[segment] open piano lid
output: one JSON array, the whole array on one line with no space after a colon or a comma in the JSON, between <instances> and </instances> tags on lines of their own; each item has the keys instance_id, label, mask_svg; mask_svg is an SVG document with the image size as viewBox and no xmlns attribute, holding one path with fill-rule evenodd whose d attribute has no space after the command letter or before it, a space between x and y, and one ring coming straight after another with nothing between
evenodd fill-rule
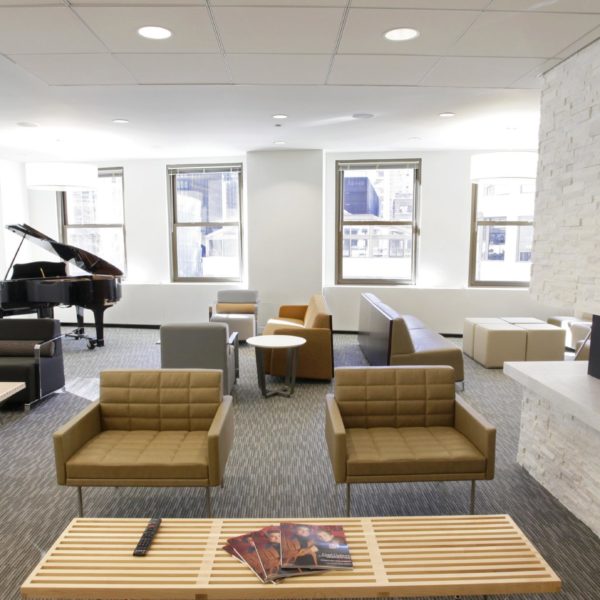
<instances>
[{"instance_id":1,"label":"open piano lid","mask_svg":"<svg viewBox=\"0 0 600 600\"><path fill-rule=\"evenodd\" d=\"M123 275L122 271L113 265L99 257L85 250L66 244L57 241L49 237L26 224L19 225L6 225L7 229L29 240L35 244L56 255L64 261L70 263L91 274L108 275L119 277Z\"/></svg>"}]
</instances>

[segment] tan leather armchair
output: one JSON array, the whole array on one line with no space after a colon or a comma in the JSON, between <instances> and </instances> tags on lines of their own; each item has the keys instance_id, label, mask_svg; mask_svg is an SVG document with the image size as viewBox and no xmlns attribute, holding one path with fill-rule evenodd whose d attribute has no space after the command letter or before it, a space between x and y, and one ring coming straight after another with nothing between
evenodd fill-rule
<instances>
[{"instance_id":1,"label":"tan leather armchair","mask_svg":"<svg viewBox=\"0 0 600 600\"><path fill-rule=\"evenodd\" d=\"M327 395L325 432L327 444L336 483L345 483L347 492L346 511L350 515L350 486L354 483L413 482L433 481L471 480L471 514L475 506L475 480L488 480L494 477L496 429L455 394L455 381L453 369L448 366L385 366L380 367L352 367L336 369L334 394Z\"/></svg>"},{"instance_id":2,"label":"tan leather armchair","mask_svg":"<svg viewBox=\"0 0 600 600\"><path fill-rule=\"evenodd\" d=\"M278 317L269 319L263 331L263 335L291 335L301 337L308 341L298 349L297 378L331 380L333 376L333 355L332 316L322 295L313 295L307 305L284 305L280 307ZM265 373L285 377L287 369L287 356L285 350L265 351Z\"/></svg>"},{"instance_id":3,"label":"tan leather armchair","mask_svg":"<svg viewBox=\"0 0 600 600\"><path fill-rule=\"evenodd\" d=\"M221 384L222 372L217 370L187 370L162 369L158 370L125 370L105 371L100 374L100 399L54 433L54 447L58 485L77 486L80 513L83 517L82 486L206 487L206 510L210 517L210 487L222 485L225 467L232 444L234 429L231 396L222 397Z\"/></svg>"}]
</instances>

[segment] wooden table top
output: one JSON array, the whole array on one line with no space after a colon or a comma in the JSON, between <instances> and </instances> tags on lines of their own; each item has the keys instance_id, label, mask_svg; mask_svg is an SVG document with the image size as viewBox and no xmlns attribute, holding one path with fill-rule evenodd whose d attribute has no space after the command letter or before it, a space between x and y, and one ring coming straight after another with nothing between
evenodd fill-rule
<instances>
[{"instance_id":1,"label":"wooden table top","mask_svg":"<svg viewBox=\"0 0 600 600\"><path fill-rule=\"evenodd\" d=\"M554 592L560 590L561 581L508 515L477 515L467 516L324 519L293 519L294 522L339 524L344 527L354 564L352 571L329 571L314 575L292 578L277 584L262 584L250 570L220 549L227 539L280 521L271 519L164 519L146 557L133 557L132 553L148 519L74 519L21 587L24 598L139 600L172 600L322 598L497 594Z\"/></svg>"},{"instance_id":2,"label":"wooden table top","mask_svg":"<svg viewBox=\"0 0 600 600\"><path fill-rule=\"evenodd\" d=\"M24 382L0 382L0 403L22 390L25 389L26 385Z\"/></svg>"}]
</instances>

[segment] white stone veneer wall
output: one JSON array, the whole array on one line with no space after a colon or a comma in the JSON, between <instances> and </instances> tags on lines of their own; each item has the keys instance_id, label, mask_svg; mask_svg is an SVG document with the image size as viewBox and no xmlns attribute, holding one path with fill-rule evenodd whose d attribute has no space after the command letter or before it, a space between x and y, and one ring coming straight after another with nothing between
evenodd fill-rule
<instances>
[{"instance_id":1,"label":"white stone veneer wall","mask_svg":"<svg viewBox=\"0 0 600 600\"><path fill-rule=\"evenodd\" d=\"M521 426L517 460L529 473L549 491L569 510L600 536L600 512L596 509L600 502L600 465L598 461L600 454L600 433L569 412L561 410L560 404L545 398L525 389L522 403Z\"/></svg>"},{"instance_id":2,"label":"white stone veneer wall","mask_svg":"<svg viewBox=\"0 0 600 600\"><path fill-rule=\"evenodd\" d=\"M600 41L596 41L547 73L541 99L540 141L533 255L533 266L530 290L536 300L577 312L600 312Z\"/></svg>"}]
</instances>

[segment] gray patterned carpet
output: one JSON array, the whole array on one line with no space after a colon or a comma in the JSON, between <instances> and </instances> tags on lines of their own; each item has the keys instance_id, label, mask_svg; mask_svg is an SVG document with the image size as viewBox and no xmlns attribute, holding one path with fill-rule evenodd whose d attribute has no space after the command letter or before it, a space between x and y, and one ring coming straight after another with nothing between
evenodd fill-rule
<instances>
[{"instance_id":1,"label":"gray patterned carpet","mask_svg":"<svg viewBox=\"0 0 600 600\"><path fill-rule=\"evenodd\" d=\"M75 489L56 486L50 434L95 398L99 370L128 367L149 368L159 367L158 331L152 330L110 329L106 333L107 347L89 352L81 342L66 341L67 392L53 397L26 414L5 407L0 409L0 600L18 600L20 584L77 511ZM334 485L324 443L324 398L331 386L323 383L300 382L292 399L276 397L263 400L257 389L253 349L241 346L241 379L234 392L236 440L227 467L225 488L213 491L213 513L221 517L333 517L343 515L344 490ZM520 414L520 387L497 370L486 370L466 358L466 389L461 395L498 427L496 479L478 484L478 513L510 513L564 581L564 590L552 598L587 600L600 599L600 540L538 484L515 462ZM353 516L387 515L458 514L468 512L468 483L436 483L432 484L373 485L354 486L353 495ZM102 517L201 517L204 504L204 490L182 489L87 489L85 493L86 515ZM335 366L365 364L353 334L335 335Z\"/></svg>"}]
</instances>

